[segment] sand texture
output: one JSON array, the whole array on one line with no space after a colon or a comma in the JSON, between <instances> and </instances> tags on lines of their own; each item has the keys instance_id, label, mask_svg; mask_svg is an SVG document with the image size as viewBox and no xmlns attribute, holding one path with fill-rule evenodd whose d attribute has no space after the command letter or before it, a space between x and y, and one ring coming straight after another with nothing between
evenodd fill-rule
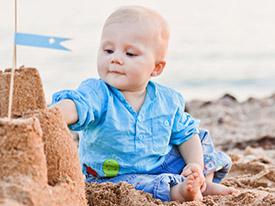
<instances>
[{"instance_id":1,"label":"sand texture","mask_svg":"<svg viewBox=\"0 0 275 206\"><path fill-rule=\"evenodd\" d=\"M5 117L0 118L0 201L0 205L25 205L38 206L69 205L73 206L78 205L82 206L87 205L85 194L85 186L83 176L80 169L80 165L77 153L77 145L57 109L47 109L45 105L44 93L39 75L36 69L30 68L22 68L16 71L15 80L20 81L15 84L23 84L18 86L15 95L13 109L13 119L9 120ZM2 81L0 95L1 101L5 99L7 84L10 80L6 80L4 85ZM7 113L7 104L1 104L0 112L4 117ZM8 78L6 72L0 72L0 79ZM19 109L16 105L20 105Z\"/></svg>"},{"instance_id":2,"label":"sand texture","mask_svg":"<svg viewBox=\"0 0 275 206\"><path fill-rule=\"evenodd\" d=\"M12 117L21 117L23 113L29 110L40 109L45 109L46 105L42 83L38 71L34 68L27 68L21 67L20 69L16 69L14 79L13 103L12 112ZM10 82L11 70L7 68L4 72L0 70L0 117L5 117L8 113L8 108L9 94Z\"/></svg>"},{"instance_id":3,"label":"sand texture","mask_svg":"<svg viewBox=\"0 0 275 206\"><path fill-rule=\"evenodd\" d=\"M223 183L228 186L233 186L239 190L239 194L224 196L205 196L203 202L196 202L196 201L180 204L176 202L164 203L158 200L153 199L150 195L143 192L134 190L131 185L124 183L116 185L109 183L99 185L95 184L87 184L86 192L88 201L90 205L146 205L168 205L172 206L181 205L205 205L214 206L218 205L227 206L242 206L247 205L264 206L275 205L275 95L264 99L253 99L251 98L244 102L238 102L234 96L227 94L220 99L213 101L193 101L188 103L186 109L196 118L201 119L201 128L207 128L211 133L217 148L222 149L232 157L233 165L230 173Z\"/></svg>"},{"instance_id":4,"label":"sand texture","mask_svg":"<svg viewBox=\"0 0 275 206\"><path fill-rule=\"evenodd\" d=\"M237 205L241 206L248 205L266 206L275 205L275 95L262 99L255 99L251 98L243 102L238 102L235 97L228 94L219 99L212 101L203 101L195 100L187 103L186 110L201 121L201 127L209 130L217 147L231 156L233 165L230 173L222 184L235 187L239 190L239 194L223 196L206 196L202 202L187 202L182 204L175 202L163 202L144 192L135 190L132 186L126 183L114 184L110 183L98 184L84 184L84 179L81 173L77 151L77 144L71 134L57 109L46 109L44 94L41 81L37 70L32 68L22 68L16 71L13 114L14 118L10 120L6 118L8 106L9 71L0 72L0 182L0 205L15 206L29 205L33 206L48 205L46 206L79 205L108 206L114 205L119 206L190 205L196 206L201 205L216 206Z\"/></svg>"}]
</instances>

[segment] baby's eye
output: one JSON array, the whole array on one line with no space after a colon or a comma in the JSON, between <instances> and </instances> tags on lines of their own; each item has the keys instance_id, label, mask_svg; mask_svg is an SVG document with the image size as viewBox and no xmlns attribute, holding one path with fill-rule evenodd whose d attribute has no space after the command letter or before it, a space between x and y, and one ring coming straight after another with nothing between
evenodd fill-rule
<instances>
[{"instance_id":1,"label":"baby's eye","mask_svg":"<svg viewBox=\"0 0 275 206\"><path fill-rule=\"evenodd\" d=\"M103 51L109 54L112 54L113 52L114 51L110 49L106 49Z\"/></svg>"},{"instance_id":2,"label":"baby's eye","mask_svg":"<svg viewBox=\"0 0 275 206\"><path fill-rule=\"evenodd\" d=\"M126 52L126 55L132 57L136 56L138 55L130 52Z\"/></svg>"}]
</instances>

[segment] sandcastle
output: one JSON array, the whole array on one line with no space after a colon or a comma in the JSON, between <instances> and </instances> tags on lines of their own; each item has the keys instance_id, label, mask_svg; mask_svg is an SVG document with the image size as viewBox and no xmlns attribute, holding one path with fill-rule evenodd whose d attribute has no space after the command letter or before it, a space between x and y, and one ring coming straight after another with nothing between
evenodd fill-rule
<instances>
[{"instance_id":1,"label":"sandcastle","mask_svg":"<svg viewBox=\"0 0 275 206\"><path fill-rule=\"evenodd\" d=\"M15 71L14 95L11 120L7 120L8 106L9 86L11 70L0 71L0 174L0 205L33 205L37 206L44 205L67 205L78 205L82 206L87 205L85 194L85 186L77 153L77 146L71 134L57 109L48 109L46 105L42 84L38 71L33 68L21 68Z\"/></svg>"}]
</instances>

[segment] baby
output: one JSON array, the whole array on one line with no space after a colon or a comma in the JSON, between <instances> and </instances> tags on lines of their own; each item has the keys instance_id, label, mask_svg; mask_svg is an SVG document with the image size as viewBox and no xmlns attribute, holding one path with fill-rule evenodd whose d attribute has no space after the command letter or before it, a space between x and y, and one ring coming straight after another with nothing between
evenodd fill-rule
<instances>
[{"instance_id":1,"label":"baby","mask_svg":"<svg viewBox=\"0 0 275 206\"><path fill-rule=\"evenodd\" d=\"M175 200L180 202L192 200L202 200L204 195L220 194L225 195L233 193L235 189L218 184L228 172L231 166L230 158L222 152L216 152L208 132L199 128L199 122L184 112L185 101L179 93L171 89L151 81L151 77L156 77L162 73L166 63L165 58L168 45L169 33L168 25L161 15L150 9L139 6L127 6L118 9L107 18L103 28L97 62L97 67L100 79L89 79L82 82L77 90L63 90L53 95L53 106L59 108L70 129L76 131L81 131L80 135L79 152L82 170L86 177L86 182L111 182L115 183L125 181L133 185L136 189L151 193L156 198L166 201Z\"/></svg>"}]
</instances>

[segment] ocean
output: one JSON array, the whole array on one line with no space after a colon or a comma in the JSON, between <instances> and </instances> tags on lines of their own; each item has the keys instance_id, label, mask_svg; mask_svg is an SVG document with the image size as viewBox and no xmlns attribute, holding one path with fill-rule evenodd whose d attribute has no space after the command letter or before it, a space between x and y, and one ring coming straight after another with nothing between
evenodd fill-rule
<instances>
[{"instance_id":1,"label":"ocean","mask_svg":"<svg viewBox=\"0 0 275 206\"><path fill-rule=\"evenodd\" d=\"M93 77L97 78L96 65L96 58L102 26L106 17L117 7L131 4L148 6L160 12L167 20L170 26L171 32L170 44L167 59L167 65L162 75L154 80L180 91L187 100L198 99L208 100L217 98L228 92L235 96L241 101L251 96L258 98L268 96L275 92L275 0L195 0L191 1L183 0L143 0L138 1L114 0L103 0L99 1L87 0L70 1L60 0L18 0L18 24L17 31L22 32L67 37L72 39L62 44L72 50L70 52L19 46L17 48L17 66L35 67L39 70L43 83L47 101L50 102L52 93L61 89L76 88L82 80ZM14 1L8 0L0 0L0 69L12 67L14 20Z\"/></svg>"}]
</instances>

